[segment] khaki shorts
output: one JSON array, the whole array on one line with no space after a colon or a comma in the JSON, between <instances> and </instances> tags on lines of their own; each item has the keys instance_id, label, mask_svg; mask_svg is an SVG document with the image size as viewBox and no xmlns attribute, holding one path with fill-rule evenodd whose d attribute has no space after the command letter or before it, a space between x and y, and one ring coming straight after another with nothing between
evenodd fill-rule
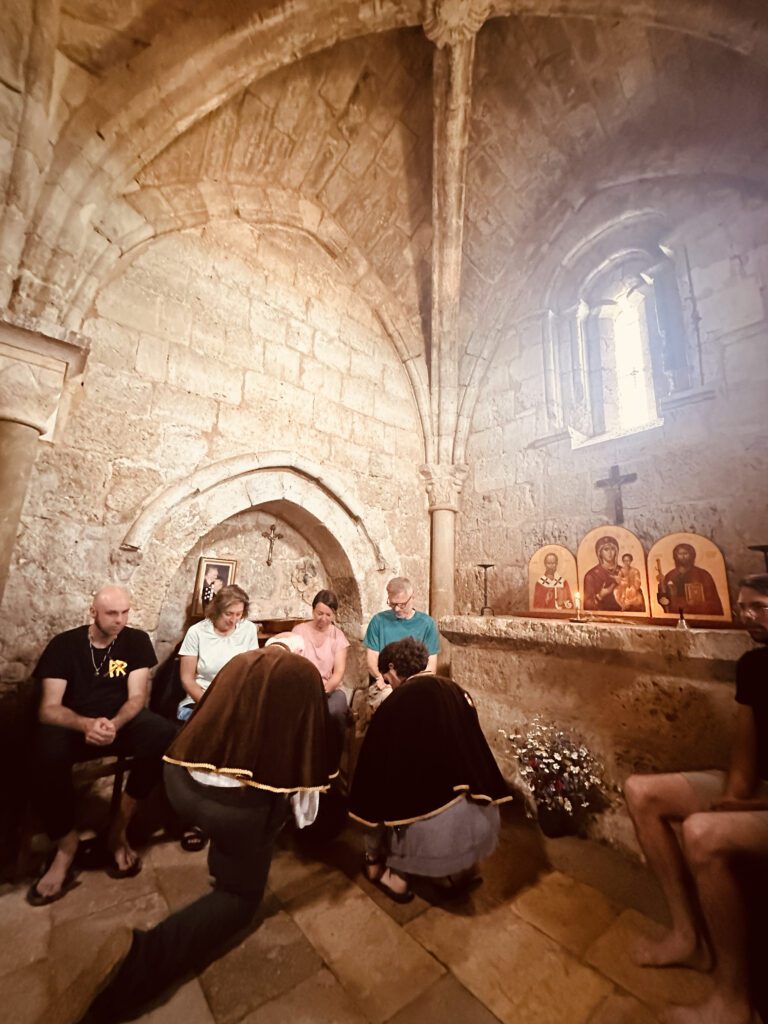
<instances>
[{"instance_id":1,"label":"khaki shorts","mask_svg":"<svg viewBox=\"0 0 768 1024\"><path fill-rule=\"evenodd\" d=\"M727 774L724 770L714 770L681 772L680 777L684 779L696 796L701 811L707 811L713 802L721 797L724 792ZM744 811L732 812L747 816L750 822L758 828L768 830L768 810L760 811ZM754 796L759 799L768 801L768 781L762 780Z\"/></svg>"}]
</instances>

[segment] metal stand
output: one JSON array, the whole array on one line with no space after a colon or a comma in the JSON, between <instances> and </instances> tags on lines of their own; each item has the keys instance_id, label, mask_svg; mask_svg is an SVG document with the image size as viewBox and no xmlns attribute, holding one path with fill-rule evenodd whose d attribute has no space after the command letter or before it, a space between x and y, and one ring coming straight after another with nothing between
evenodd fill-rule
<instances>
[{"instance_id":1,"label":"metal stand","mask_svg":"<svg viewBox=\"0 0 768 1024\"><path fill-rule=\"evenodd\" d=\"M762 552L764 556L765 562L766 571L768 571L768 545L752 545L747 548L753 551Z\"/></svg>"},{"instance_id":2,"label":"metal stand","mask_svg":"<svg viewBox=\"0 0 768 1024\"><path fill-rule=\"evenodd\" d=\"M493 616L494 612L492 608L488 604L488 569L496 567L494 563L479 563L476 567L483 569L484 574L483 585L483 606L480 611L481 616Z\"/></svg>"}]
</instances>

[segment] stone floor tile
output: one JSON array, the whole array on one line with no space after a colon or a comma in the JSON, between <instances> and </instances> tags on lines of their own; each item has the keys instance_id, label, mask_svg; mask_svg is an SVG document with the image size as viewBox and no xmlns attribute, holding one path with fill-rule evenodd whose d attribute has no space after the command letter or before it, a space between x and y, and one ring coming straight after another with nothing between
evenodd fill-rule
<instances>
[{"instance_id":1,"label":"stone floor tile","mask_svg":"<svg viewBox=\"0 0 768 1024\"><path fill-rule=\"evenodd\" d=\"M319 1024L368 1024L368 1019L357 1007L332 974L324 967L290 991L253 1011L242 1020L240 1024Z\"/></svg>"},{"instance_id":2,"label":"stone floor tile","mask_svg":"<svg viewBox=\"0 0 768 1024\"><path fill-rule=\"evenodd\" d=\"M638 934L655 935L662 931L662 927L634 910L626 910L618 917L610 928L585 951L584 959L617 984L653 1008L658 1008L670 1003L676 1004L697 1003L705 999L711 988L711 978L707 975L685 968L645 968L636 966L631 960L629 951Z\"/></svg>"},{"instance_id":3,"label":"stone floor tile","mask_svg":"<svg viewBox=\"0 0 768 1024\"><path fill-rule=\"evenodd\" d=\"M208 846L200 851L185 851L178 840L167 840L165 841L155 841L148 847L143 855L143 859L157 869L163 868L186 867L191 865L200 866L207 866Z\"/></svg>"},{"instance_id":4,"label":"stone floor tile","mask_svg":"<svg viewBox=\"0 0 768 1024\"><path fill-rule=\"evenodd\" d=\"M45 961L39 961L5 975L2 979L2 1019L13 1024L41 1024L46 1020L47 1012L51 1004L49 993L49 972Z\"/></svg>"},{"instance_id":5,"label":"stone floor tile","mask_svg":"<svg viewBox=\"0 0 768 1024\"><path fill-rule=\"evenodd\" d=\"M446 975L434 984L430 989L392 1017L387 1024L445 1024L450 1021L459 1024L498 1024L498 1018L492 1013L452 976Z\"/></svg>"},{"instance_id":6,"label":"stone floor tile","mask_svg":"<svg viewBox=\"0 0 768 1024\"><path fill-rule=\"evenodd\" d=\"M551 872L521 894L513 901L512 906L519 916L577 955L582 954L614 921L621 909L592 887L576 881L558 872Z\"/></svg>"},{"instance_id":7,"label":"stone floor tile","mask_svg":"<svg viewBox=\"0 0 768 1024\"><path fill-rule=\"evenodd\" d=\"M642 1003L631 996L625 994L613 993L601 1004L589 1019L588 1024L658 1024L658 1018Z\"/></svg>"},{"instance_id":8,"label":"stone floor tile","mask_svg":"<svg viewBox=\"0 0 768 1024\"><path fill-rule=\"evenodd\" d=\"M374 1024L386 1020L429 988L444 972L444 968L398 927L395 922L344 876L339 877L291 902L287 909L350 995Z\"/></svg>"},{"instance_id":9,"label":"stone floor tile","mask_svg":"<svg viewBox=\"0 0 768 1024\"><path fill-rule=\"evenodd\" d=\"M118 879L111 878L103 871L93 871L81 872L79 876L79 885L59 901L51 905L52 918L55 924L75 918L87 916L95 912L146 896L157 890L157 882L151 864L143 863L142 869L138 875L132 878Z\"/></svg>"},{"instance_id":10,"label":"stone floor tile","mask_svg":"<svg viewBox=\"0 0 768 1024\"><path fill-rule=\"evenodd\" d=\"M300 852L287 849L277 849L273 857L269 875L269 889L282 901L287 901L321 884L335 873L331 867Z\"/></svg>"},{"instance_id":11,"label":"stone floor tile","mask_svg":"<svg viewBox=\"0 0 768 1024\"><path fill-rule=\"evenodd\" d=\"M484 884L473 892L472 899L479 906L504 903L512 899L549 870L541 835L535 824L525 818L522 807L518 808L514 805L503 805L502 810L503 825L498 846L491 857L482 862L479 867Z\"/></svg>"},{"instance_id":12,"label":"stone floor tile","mask_svg":"<svg viewBox=\"0 0 768 1024\"><path fill-rule=\"evenodd\" d=\"M23 885L5 894L0 899L0 976L43 958L46 954L51 926L51 916L49 907L31 908L24 897L29 886Z\"/></svg>"},{"instance_id":13,"label":"stone floor tile","mask_svg":"<svg viewBox=\"0 0 768 1024\"><path fill-rule=\"evenodd\" d=\"M142 1024L209 1024L215 1024L215 1019L207 1002L200 983L197 979L192 979L179 987L169 999L164 1004L148 1010L139 1019Z\"/></svg>"},{"instance_id":14,"label":"stone floor tile","mask_svg":"<svg viewBox=\"0 0 768 1024\"><path fill-rule=\"evenodd\" d=\"M432 905L429 899L422 898L425 894L436 899L433 889L428 883L422 886L422 880L417 880L418 891L415 898L410 903L398 904L366 879L365 875L361 869L352 879L352 880L362 891L367 896L383 911L399 925L403 925L426 911Z\"/></svg>"},{"instance_id":15,"label":"stone floor tile","mask_svg":"<svg viewBox=\"0 0 768 1024\"><path fill-rule=\"evenodd\" d=\"M322 967L320 959L302 932L286 913L280 912L266 920L236 947L208 967L200 976L200 981L208 1003L218 1024L229 1024L240 1019L255 1008L289 991Z\"/></svg>"},{"instance_id":16,"label":"stone floor tile","mask_svg":"<svg viewBox=\"0 0 768 1024\"><path fill-rule=\"evenodd\" d=\"M584 966L562 947L520 918L506 905L474 917L458 917L436 907L406 926L406 931L444 963L466 988L505 1024L519 1024L530 1021L541 1024L584 1024L598 1004L611 992L612 986L596 972Z\"/></svg>"},{"instance_id":17,"label":"stone floor tile","mask_svg":"<svg viewBox=\"0 0 768 1024\"><path fill-rule=\"evenodd\" d=\"M602 843L577 837L563 837L556 839L544 839L544 845L548 859L552 867L566 875L602 891L613 902L625 908L634 908L646 916L663 923L669 920L666 902L656 879L645 865Z\"/></svg>"},{"instance_id":18,"label":"stone floor tile","mask_svg":"<svg viewBox=\"0 0 768 1024\"><path fill-rule=\"evenodd\" d=\"M133 928L148 929L163 920L169 913L168 905L159 891L150 891L125 900L119 903L108 905L89 914L84 914L81 918L67 917L62 920L54 920L51 936L52 940L60 929L81 920L112 921L116 927L126 924Z\"/></svg>"},{"instance_id":19,"label":"stone floor tile","mask_svg":"<svg viewBox=\"0 0 768 1024\"><path fill-rule=\"evenodd\" d=\"M211 891L211 880L205 859L201 859L198 853L193 861L166 866L155 866L155 873L159 889L172 911L189 903Z\"/></svg>"}]
</instances>

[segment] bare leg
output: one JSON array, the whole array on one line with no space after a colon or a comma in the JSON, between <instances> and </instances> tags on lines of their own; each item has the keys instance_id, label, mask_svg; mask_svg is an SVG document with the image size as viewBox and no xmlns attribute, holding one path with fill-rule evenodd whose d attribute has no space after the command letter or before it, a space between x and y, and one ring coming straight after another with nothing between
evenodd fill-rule
<instances>
[{"instance_id":1,"label":"bare leg","mask_svg":"<svg viewBox=\"0 0 768 1024\"><path fill-rule=\"evenodd\" d=\"M111 825L108 838L108 845L113 854L117 868L122 871L130 868L139 861L138 855L131 847L127 838L127 829L136 808L136 800L124 792L121 797L120 808Z\"/></svg>"},{"instance_id":2,"label":"bare leg","mask_svg":"<svg viewBox=\"0 0 768 1024\"><path fill-rule=\"evenodd\" d=\"M746 916L743 897L734 868L734 857L739 854L768 855L768 813L732 812L713 812L693 815L684 824L684 840L687 859L695 876L699 895L716 959L713 975L715 986L712 996L703 1004L693 1007L678 1007L668 1012L666 1019L672 1024L751 1024L754 1018L749 997Z\"/></svg>"},{"instance_id":3,"label":"bare leg","mask_svg":"<svg viewBox=\"0 0 768 1024\"><path fill-rule=\"evenodd\" d=\"M701 802L692 788L679 773L663 775L633 776L627 780L624 790L628 808L648 864L660 883L668 904L673 926L658 942L643 940L637 942L632 956L635 962L643 966L662 966L683 965L705 970L711 966L711 960L699 926L699 911L693 894L692 881L678 840L671 825L671 819L682 819L699 810Z\"/></svg>"},{"instance_id":4,"label":"bare leg","mask_svg":"<svg viewBox=\"0 0 768 1024\"><path fill-rule=\"evenodd\" d=\"M71 867L78 848L79 838L77 831L72 830L57 841L57 851L49 868L36 884L36 888L40 896L47 897L57 895L63 886L68 872Z\"/></svg>"}]
</instances>

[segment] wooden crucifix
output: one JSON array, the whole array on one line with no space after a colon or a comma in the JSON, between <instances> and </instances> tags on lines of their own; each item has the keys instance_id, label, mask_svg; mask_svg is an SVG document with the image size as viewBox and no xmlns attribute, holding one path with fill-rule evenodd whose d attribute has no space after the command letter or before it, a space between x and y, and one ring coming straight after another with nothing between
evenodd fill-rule
<instances>
[{"instance_id":1,"label":"wooden crucifix","mask_svg":"<svg viewBox=\"0 0 768 1024\"><path fill-rule=\"evenodd\" d=\"M261 535L269 541L268 555L266 561L266 566L271 566L273 559L274 542L284 536L280 533L276 532L276 527L274 523L270 527L269 531L263 531Z\"/></svg>"},{"instance_id":2,"label":"wooden crucifix","mask_svg":"<svg viewBox=\"0 0 768 1024\"><path fill-rule=\"evenodd\" d=\"M608 489L613 492L614 502L614 513L615 525L622 525L624 522L624 512L621 489L622 485L633 482L637 479L637 473L632 473L621 475L619 469L619 465L613 465L610 469L610 474L606 479L599 480L595 483L595 487Z\"/></svg>"}]
</instances>

